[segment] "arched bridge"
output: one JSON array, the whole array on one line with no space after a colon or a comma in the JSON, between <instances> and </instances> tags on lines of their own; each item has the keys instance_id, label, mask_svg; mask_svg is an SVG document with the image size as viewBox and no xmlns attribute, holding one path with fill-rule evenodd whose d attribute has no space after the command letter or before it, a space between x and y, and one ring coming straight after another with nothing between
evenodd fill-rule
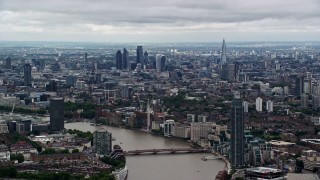
<instances>
[{"instance_id":1,"label":"arched bridge","mask_svg":"<svg viewBox=\"0 0 320 180\"><path fill-rule=\"evenodd\" d=\"M131 155L136 155L153 154L165 154L186 153L198 153L211 152L207 149L203 149L185 148L172 148L168 149L153 149L135 150L125 151L122 153L126 156Z\"/></svg>"}]
</instances>

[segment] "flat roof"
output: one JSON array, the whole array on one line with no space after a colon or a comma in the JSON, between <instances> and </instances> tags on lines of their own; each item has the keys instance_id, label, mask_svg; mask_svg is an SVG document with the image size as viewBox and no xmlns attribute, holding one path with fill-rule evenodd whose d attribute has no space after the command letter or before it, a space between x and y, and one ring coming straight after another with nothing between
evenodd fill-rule
<instances>
[{"instance_id":1,"label":"flat roof","mask_svg":"<svg viewBox=\"0 0 320 180\"><path fill-rule=\"evenodd\" d=\"M301 139L301 141L308 142L314 144L320 144L320 139Z\"/></svg>"},{"instance_id":2,"label":"flat roof","mask_svg":"<svg viewBox=\"0 0 320 180\"><path fill-rule=\"evenodd\" d=\"M295 143L293 143L282 141L280 141L272 140L267 143L278 146L284 146L295 145Z\"/></svg>"}]
</instances>

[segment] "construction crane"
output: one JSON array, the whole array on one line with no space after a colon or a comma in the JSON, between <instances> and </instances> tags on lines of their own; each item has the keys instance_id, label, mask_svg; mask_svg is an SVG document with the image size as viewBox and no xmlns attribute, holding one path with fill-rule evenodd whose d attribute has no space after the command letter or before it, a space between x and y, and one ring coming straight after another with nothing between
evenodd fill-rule
<instances>
[{"instance_id":1,"label":"construction crane","mask_svg":"<svg viewBox=\"0 0 320 180\"><path fill-rule=\"evenodd\" d=\"M15 106L15 102L12 107L11 115L12 113L13 115L13 113Z\"/></svg>"}]
</instances>

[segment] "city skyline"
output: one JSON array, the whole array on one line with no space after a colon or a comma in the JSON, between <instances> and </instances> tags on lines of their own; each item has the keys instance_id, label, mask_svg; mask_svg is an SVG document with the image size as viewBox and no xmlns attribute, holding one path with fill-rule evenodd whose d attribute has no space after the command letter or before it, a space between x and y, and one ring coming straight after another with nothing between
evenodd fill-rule
<instances>
[{"instance_id":1,"label":"city skyline","mask_svg":"<svg viewBox=\"0 0 320 180\"><path fill-rule=\"evenodd\" d=\"M299 1L261 1L257 2L252 0L240 1L193 1L186 2L182 1L147 1L139 0L132 4L128 1L100 1L88 2L80 0L71 2L57 1L53 3L49 1L24 1L16 0L12 1L2 0L0 4L1 41L56 41L81 42L197 42L220 41L223 37L228 40L241 41L313 41L320 37L319 32L320 27L318 10L320 6L319 2L315 0Z\"/></svg>"}]
</instances>

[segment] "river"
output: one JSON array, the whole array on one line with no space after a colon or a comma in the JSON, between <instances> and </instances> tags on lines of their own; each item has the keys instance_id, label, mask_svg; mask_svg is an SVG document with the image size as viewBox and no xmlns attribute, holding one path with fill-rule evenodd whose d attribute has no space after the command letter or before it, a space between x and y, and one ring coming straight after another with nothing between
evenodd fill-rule
<instances>
[{"instance_id":1,"label":"river","mask_svg":"<svg viewBox=\"0 0 320 180\"><path fill-rule=\"evenodd\" d=\"M151 155L129 156L126 158L129 171L127 180L213 180L219 171L223 169L225 163L221 160L214 160L202 161L201 157L206 154L164 154L162 155ZM65 124L65 128L70 129L77 129L83 131L89 131L93 132L96 128L104 128L113 134L111 135L117 139L113 141L113 145L118 144L125 150L147 149L160 148L174 148L189 147L188 143L181 140L156 136L147 133L115 127L105 126L93 127L89 123L80 122L70 123Z\"/></svg>"}]
</instances>

